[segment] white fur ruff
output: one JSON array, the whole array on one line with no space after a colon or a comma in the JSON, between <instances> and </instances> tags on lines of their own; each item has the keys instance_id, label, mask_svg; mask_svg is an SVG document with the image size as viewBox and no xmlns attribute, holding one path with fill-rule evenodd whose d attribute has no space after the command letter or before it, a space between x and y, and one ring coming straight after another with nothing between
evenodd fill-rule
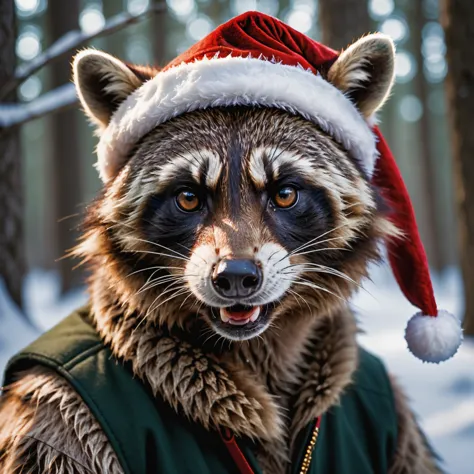
<instances>
[{"instance_id":1,"label":"white fur ruff","mask_svg":"<svg viewBox=\"0 0 474 474\"><path fill-rule=\"evenodd\" d=\"M111 179L124 164L131 149L140 139L158 125L185 112L212 107L238 105L253 105L278 108L299 114L318 125L329 134L357 159L368 175L372 175L376 158L376 142L371 129L352 102L334 86L320 76L302 68L250 57L230 57L205 59L187 64L185 63L158 74L135 91L120 105L103 134L98 145L98 167L103 181Z\"/></svg>"},{"instance_id":2,"label":"white fur ruff","mask_svg":"<svg viewBox=\"0 0 474 474\"><path fill-rule=\"evenodd\" d=\"M438 310L438 315L435 317L427 316L420 312L416 314L409 320L405 333L405 337L408 344L408 348L416 357L425 362L438 363L442 362L452 357L457 351L462 341L462 330L460 320L450 313L444 310Z\"/></svg>"}]
</instances>

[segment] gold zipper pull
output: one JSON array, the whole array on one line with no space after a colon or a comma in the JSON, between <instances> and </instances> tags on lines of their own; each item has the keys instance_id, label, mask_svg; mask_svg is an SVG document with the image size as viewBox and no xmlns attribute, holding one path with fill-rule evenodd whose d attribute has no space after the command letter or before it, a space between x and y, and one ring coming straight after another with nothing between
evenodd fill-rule
<instances>
[{"instance_id":1,"label":"gold zipper pull","mask_svg":"<svg viewBox=\"0 0 474 474\"><path fill-rule=\"evenodd\" d=\"M317 442L321 420L321 417L318 417L315 424L310 441L306 448L305 453L301 467L300 474L307 474L311 463L313 452Z\"/></svg>"}]
</instances>

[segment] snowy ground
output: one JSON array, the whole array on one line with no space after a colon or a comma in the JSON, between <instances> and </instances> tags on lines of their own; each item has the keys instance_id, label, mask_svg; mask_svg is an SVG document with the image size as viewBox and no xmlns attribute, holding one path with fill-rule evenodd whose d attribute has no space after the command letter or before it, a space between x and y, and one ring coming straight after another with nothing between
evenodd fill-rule
<instances>
[{"instance_id":1,"label":"snowy ground","mask_svg":"<svg viewBox=\"0 0 474 474\"><path fill-rule=\"evenodd\" d=\"M433 445L445 461L445 466L447 474L472 474L474 463L474 340L466 340L457 355L451 360L440 365L423 364L408 353L403 337L406 322L415 311L405 300L396 286L388 270L381 267L372 273L374 283L368 283L354 300L354 308L358 313L361 327L366 333L360 337L361 344L382 358L391 372L395 374L409 395L412 405ZM4 295L4 291L0 286L0 372L10 356L33 340L41 330L47 329L86 300L85 292L78 291L59 301L57 281L53 275L35 271L27 281L28 313L39 329L34 329L24 322ZM461 285L458 273L454 270L445 274L443 279L434 282L439 307L447 309L456 314L461 314Z\"/></svg>"}]
</instances>

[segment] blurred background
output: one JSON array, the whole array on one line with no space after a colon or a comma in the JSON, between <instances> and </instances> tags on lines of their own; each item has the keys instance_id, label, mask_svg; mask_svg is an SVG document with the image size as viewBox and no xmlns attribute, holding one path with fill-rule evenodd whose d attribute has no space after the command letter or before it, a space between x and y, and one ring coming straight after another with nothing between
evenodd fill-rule
<instances>
[{"instance_id":1,"label":"blurred background","mask_svg":"<svg viewBox=\"0 0 474 474\"><path fill-rule=\"evenodd\" d=\"M382 129L396 157L414 204L419 227L428 255L440 304L463 317L466 335L474 335L474 239L474 133L470 132L474 111L474 56L470 50L474 42L474 2L468 0L67 0L0 0L0 369L14 352L86 299L83 268L73 268L78 262L62 257L74 245L84 208L101 188L94 166L96 138L78 106L70 79L70 61L76 51L86 46L102 49L132 63L163 65L228 19L249 10L258 10L277 17L296 29L338 50L367 32L380 31L391 36L397 45L396 82L392 96L379 116ZM440 367L423 366L406 352L403 337L404 324L413 311L399 294L387 268L374 269L373 283L367 284L371 297L363 291L353 303L366 333L360 341L381 356L406 387L434 445L446 459L447 472L458 474L472 472L474 457L474 345L469 337L457 357Z\"/></svg>"}]
</instances>

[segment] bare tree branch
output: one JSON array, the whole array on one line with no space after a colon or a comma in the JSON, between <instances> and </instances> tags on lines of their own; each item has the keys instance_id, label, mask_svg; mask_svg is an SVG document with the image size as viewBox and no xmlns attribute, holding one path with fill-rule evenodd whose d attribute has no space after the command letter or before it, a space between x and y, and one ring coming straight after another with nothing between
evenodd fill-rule
<instances>
[{"instance_id":1,"label":"bare tree branch","mask_svg":"<svg viewBox=\"0 0 474 474\"><path fill-rule=\"evenodd\" d=\"M102 28L95 32L87 34L79 30L71 31L64 35L54 43L49 48L32 60L19 66L16 70L15 77L4 85L0 91L0 100L4 99L8 94L14 90L29 77L49 63L80 47L86 43L96 38L111 34L128 26L144 19L151 14L166 11L166 2L162 1L158 3L152 2L149 7L140 14L134 15L125 12L114 16L107 20Z\"/></svg>"},{"instance_id":2,"label":"bare tree branch","mask_svg":"<svg viewBox=\"0 0 474 474\"><path fill-rule=\"evenodd\" d=\"M0 104L0 132L2 133L7 129L20 126L32 120L36 119L53 112L58 112L66 109L74 105L78 102L74 86L73 84L66 84L44 94L31 102L20 104L21 103Z\"/></svg>"}]
</instances>

